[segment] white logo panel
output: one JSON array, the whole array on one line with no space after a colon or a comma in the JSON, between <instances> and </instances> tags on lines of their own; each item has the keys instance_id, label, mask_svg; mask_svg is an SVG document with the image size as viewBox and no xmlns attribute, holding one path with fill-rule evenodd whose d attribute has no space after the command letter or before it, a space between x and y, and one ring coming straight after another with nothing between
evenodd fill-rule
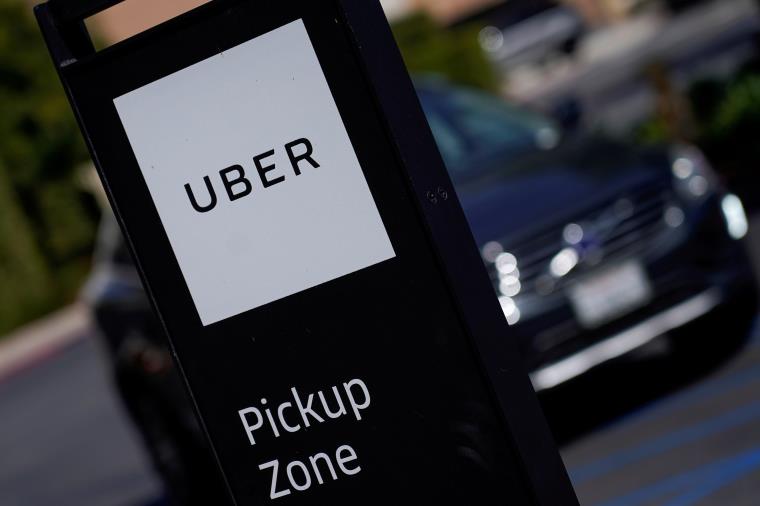
<instances>
[{"instance_id":1,"label":"white logo panel","mask_svg":"<svg viewBox=\"0 0 760 506\"><path fill-rule=\"evenodd\" d=\"M302 20L297 21L117 98L114 102L204 326L209 325L395 257L393 249Z\"/></svg>"}]
</instances>

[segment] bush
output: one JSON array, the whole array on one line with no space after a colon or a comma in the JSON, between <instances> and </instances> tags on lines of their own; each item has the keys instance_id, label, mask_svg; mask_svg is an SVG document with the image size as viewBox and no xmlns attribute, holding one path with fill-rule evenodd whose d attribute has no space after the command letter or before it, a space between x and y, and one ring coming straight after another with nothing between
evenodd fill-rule
<instances>
[{"instance_id":1,"label":"bush","mask_svg":"<svg viewBox=\"0 0 760 506\"><path fill-rule=\"evenodd\" d=\"M27 3L13 0L0 0L0 144L0 269L3 273L0 294L0 333L71 299L85 274L94 238L97 212L92 199L81 191L76 168L88 158L65 96Z\"/></svg>"},{"instance_id":2,"label":"bush","mask_svg":"<svg viewBox=\"0 0 760 506\"><path fill-rule=\"evenodd\" d=\"M478 41L478 27L442 28L433 19L423 14L416 14L393 24L393 30L408 69L413 74L437 74L445 77L454 83L475 87L491 91L497 91L498 80L492 66L483 52Z\"/></svg>"},{"instance_id":3,"label":"bush","mask_svg":"<svg viewBox=\"0 0 760 506\"><path fill-rule=\"evenodd\" d=\"M40 316L54 305L52 294L48 288L51 282L51 274L31 232L31 228L14 196L6 172L0 164L0 280L0 335L27 321Z\"/></svg>"},{"instance_id":4,"label":"bush","mask_svg":"<svg viewBox=\"0 0 760 506\"><path fill-rule=\"evenodd\" d=\"M705 113L700 114L698 142L716 167L726 178L728 182L744 199L754 206L760 204L757 185L760 181L760 145L757 141L757 136L760 131L760 74L756 73L747 74L743 73L731 82L725 84L720 88L718 83L711 84L701 83L692 89L691 96L695 105L702 103L702 108L707 109ZM712 100L706 100L704 91L709 87L717 92ZM724 91L717 95L718 88Z\"/></svg>"}]
</instances>

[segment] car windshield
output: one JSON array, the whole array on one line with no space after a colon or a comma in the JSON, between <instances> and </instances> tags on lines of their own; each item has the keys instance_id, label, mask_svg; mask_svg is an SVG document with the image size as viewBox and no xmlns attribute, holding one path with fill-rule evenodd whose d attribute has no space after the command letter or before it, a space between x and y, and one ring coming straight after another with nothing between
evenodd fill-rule
<instances>
[{"instance_id":1,"label":"car windshield","mask_svg":"<svg viewBox=\"0 0 760 506\"><path fill-rule=\"evenodd\" d=\"M420 88L418 92L427 118L450 173L455 180L476 176L488 163L555 148L560 140L560 132L553 123L537 114L514 107L499 99L480 92L445 87L435 88Z\"/></svg>"}]
</instances>

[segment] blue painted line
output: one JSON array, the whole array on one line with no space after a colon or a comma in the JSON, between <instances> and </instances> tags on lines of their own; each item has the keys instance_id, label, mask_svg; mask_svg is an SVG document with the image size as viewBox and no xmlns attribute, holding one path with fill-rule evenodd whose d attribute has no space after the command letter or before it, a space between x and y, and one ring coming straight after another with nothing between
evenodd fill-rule
<instances>
[{"instance_id":1,"label":"blue painted line","mask_svg":"<svg viewBox=\"0 0 760 506\"><path fill-rule=\"evenodd\" d=\"M756 450L744 455L731 462L727 462L716 474L700 484L697 488L682 495L667 503L665 506L691 506L715 493L734 482L739 480L750 474L754 471L760 468L760 450Z\"/></svg>"},{"instance_id":2,"label":"blue painted line","mask_svg":"<svg viewBox=\"0 0 760 506\"><path fill-rule=\"evenodd\" d=\"M760 468L760 447L756 447L751 450L733 456L655 483L624 496L605 502L597 506L636 506L679 493L680 495L663 504L667 506L690 506L735 481Z\"/></svg>"},{"instance_id":3,"label":"blue painted line","mask_svg":"<svg viewBox=\"0 0 760 506\"><path fill-rule=\"evenodd\" d=\"M745 424L760 418L760 402L755 402L711 419L669 433L629 449L624 450L582 466L570 470L571 479L576 486L627 466L641 460L659 455L679 447Z\"/></svg>"}]
</instances>

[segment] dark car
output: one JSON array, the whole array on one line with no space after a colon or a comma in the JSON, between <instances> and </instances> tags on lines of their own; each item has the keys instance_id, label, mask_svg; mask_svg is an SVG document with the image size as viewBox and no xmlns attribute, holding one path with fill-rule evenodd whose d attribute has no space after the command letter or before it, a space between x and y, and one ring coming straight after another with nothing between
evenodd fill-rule
<instances>
[{"instance_id":1,"label":"dark car","mask_svg":"<svg viewBox=\"0 0 760 506\"><path fill-rule=\"evenodd\" d=\"M434 81L418 83L419 95L466 212L505 315L505 338L518 339L537 391L550 389L679 328L686 329L709 317L725 318L739 334L746 330L756 314L757 298L749 263L740 240L747 232L747 222L740 200L722 189L700 152L688 145L644 151L600 137L564 135L554 123L539 115L510 106L497 98ZM180 504L209 504L221 487L177 371L173 368L162 331L152 313L114 222L104 224L97 268L88 287L97 321L109 346L119 390L143 436L158 468ZM697 351L710 355L710 347Z\"/></svg>"},{"instance_id":2,"label":"dark car","mask_svg":"<svg viewBox=\"0 0 760 506\"><path fill-rule=\"evenodd\" d=\"M142 437L155 469L165 482L171 504L179 506L201 506L222 504L220 498L226 497L226 491L196 417L183 381L174 366L164 332L151 307L113 214L107 214L101 224L96 255L96 266L85 289L84 297L92 304L95 322L99 329L107 356L112 366L114 382L127 411Z\"/></svg>"},{"instance_id":3,"label":"dark car","mask_svg":"<svg viewBox=\"0 0 760 506\"><path fill-rule=\"evenodd\" d=\"M721 328L748 330L757 313L757 293L751 266L741 239L748 233L748 222L740 199L724 190L699 149L686 145L641 150L600 136L564 135L553 122L483 94L429 82L419 87L420 98L493 281L513 337L519 341L536 390L547 390L638 348L665 334L700 334L695 325L708 319L726 322ZM711 349L697 350L709 356Z\"/></svg>"}]
</instances>

